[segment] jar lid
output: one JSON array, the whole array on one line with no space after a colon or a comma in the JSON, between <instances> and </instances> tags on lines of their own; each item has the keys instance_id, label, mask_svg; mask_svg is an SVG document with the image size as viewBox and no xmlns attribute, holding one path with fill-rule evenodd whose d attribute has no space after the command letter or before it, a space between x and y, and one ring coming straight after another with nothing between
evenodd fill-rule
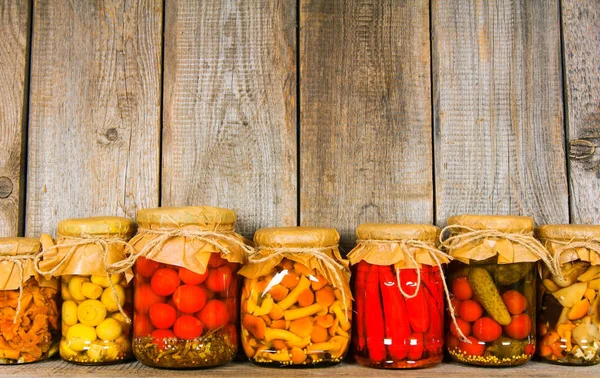
<instances>
[{"instance_id":1,"label":"jar lid","mask_svg":"<svg viewBox=\"0 0 600 378\"><path fill-rule=\"evenodd\" d=\"M440 232L440 229L436 226L425 224L392 224L372 223L360 224L356 230L357 240L418 240L430 242L436 242Z\"/></svg>"},{"instance_id":2,"label":"jar lid","mask_svg":"<svg viewBox=\"0 0 600 378\"><path fill-rule=\"evenodd\" d=\"M135 223L130 219L122 217L112 216L105 216L101 217L79 218L64 220L58 223L58 234L62 236L73 237L79 237L84 234L101 237L102 235L107 237L114 236L128 238L132 237L136 230Z\"/></svg>"},{"instance_id":3,"label":"jar lid","mask_svg":"<svg viewBox=\"0 0 600 378\"><path fill-rule=\"evenodd\" d=\"M254 236L254 241L257 247L270 248L280 248L284 247L291 248L330 247L338 244L340 237L336 229L332 228L303 227L285 227L267 228L259 229Z\"/></svg>"},{"instance_id":4,"label":"jar lid","mask_svg":"<svg viewBox=\"0 0 600 378\"><path fill-rule=\"evenodd\" d=\"M537 227L536 226L535 233L538 238L565 240L586 240L596 238L600 238L600 225L567 224L555 224L553 225L545 225Z\"/></svg>"},{"instance_id":5,"label":"jar lid","mask_svg":"<svg viewBox=\"0 0 600 378\"><path fill-rule=\"evenodd\" d=\"M39 252L41 248L41 243L37 238L23 237L0 237L0 255L3 256L31 255L35 254Z\"/></svg>"},{"instance_id":6,"label":"jar lid","mask_svg":"<svg viewBox=\"0 0 600 378\"><path fill-rule=\"evenodd\" d=\"M186 226L200 226L208 230L229 231L233 231L236 220L236 214L233 210L222 208L207 206L188 206L184 207L163 207L138 210L136 216L139 226L148 229L173 228L178 228Z\"/></svg>"},{"instance_id":7,"label":"jar lid","mask_svg":"<svg viewBox=\"0 0 600 378\"><path fill-rule=\"evenodd\" d=\"M528 233L534 230L534 222L533 218L525 216L490 215L477 215L465 214L463 215L453 216L448 219L448 225L456 225L465 226L477 230L493 229L501 232L512 233Z\"/></svg>"}]
</instances>

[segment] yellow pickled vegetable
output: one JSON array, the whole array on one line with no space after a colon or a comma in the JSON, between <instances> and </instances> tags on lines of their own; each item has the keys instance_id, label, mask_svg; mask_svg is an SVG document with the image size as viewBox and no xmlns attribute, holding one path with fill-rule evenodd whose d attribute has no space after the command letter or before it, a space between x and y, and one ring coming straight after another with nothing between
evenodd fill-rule
<instances>
[{"instance_id":1,"label":"yellow pickled vegetable","mask_svg":"<svg viewBox=\"0 0 600 378\"><path fill-rule=\"evenodd\" d=\"M93 327L98 325L105 319L106 315L106 308L103 303L97 300L87 300L79 304L77 311L77 316L80 322L84 325Z\"/></svg>"}]
</instances>

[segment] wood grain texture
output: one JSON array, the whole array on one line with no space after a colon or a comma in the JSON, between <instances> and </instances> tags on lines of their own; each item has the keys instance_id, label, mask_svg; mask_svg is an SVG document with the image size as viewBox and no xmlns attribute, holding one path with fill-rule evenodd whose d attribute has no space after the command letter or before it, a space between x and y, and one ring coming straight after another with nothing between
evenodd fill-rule
<instances>
[{"instance_id":1,"label":"wood grain texture","mask_svg":"<svg viewBox=\"0 0 600 378\"><path fill-rule=\"evenodd\" d=\"M600 60L600 0L562 0L562 12L565 85L566 119L569 148L569 174L571 223L600 224Z\"/></svg>"},{"instance_id":2,"label":"wood grain texture","mask_svg":"<svg viewBox=\"0 0 600 378\"><path fill-rule=\"evenodd\" d=\"M160 100L162 9L162 0L134 1L100 1L36 0L34 6L34 23L32 53L26 231L30 235L54 231L58 221L65 218L100 215L121 215L134 216L136 208L157 206L159 187Z\"/></svg>"},{"instance_id":3,"label":"wood grain texture","mask_svg":"<svg viewBox=\"0 0 600 378\"><path fill-rule=\"evenodd\" d=\"M166 2L163 149L162 182L162 205L211 205L235 209L238 215L237 230L249 237L260 227L296 224L296 21L296 5L293 0L267 1L176 0Z\"/></svg>"},{"instance_id":4,"label":"wood grain texture","mask_svg":"<svg viewBox=\"0 0 600 378\"><path fill-rule=\"evenodd\" d=\"M345 362L328 368L309 368L303 369L271 368L259 367L248 362L233 362L221 367L198 370L174 370L156 369L145 366L138 362L101 366L80 366L57 360L49 360L23 366L2 366L2 374L11 377L80 377L85 376L104 377L249 377L263 378L268 377L296 378L307 377L330 377L339 376L351 378L378 377L426 378L442 376L450 378L478 377L511 378L516 376L524 378L534 377L561 378L568 376L573 376L573 367L554 365L538 362L530 362L523 366L498 369L463 365L456 363L443 363L433 367L424 369L404 370L401 375L397 370L367 368L352 362ZM600 365L576 368L576 378L597 378L600 373Z\"/></svg>"},{"instance_id":5,"label":"wood grain texture","mask_svg":"<svg viewBox=\"0 0 600 378\"><path fill-rule=\"evenodd\" d=\"M0 176L0 236L17 236L21 231L21 216L23 208L24 170L25 164L27 104L28 50L30 22L30 2L26 0L9 0L0 2Z\"/></svg>"},{"instance_id":6,"label":"wood grain texture","mask_svg":"<svg viewBox=\"0 0 600 378\"><path fill-rule=\"evenodd\" d=\"M449 216L465 213L500 214L517 214L533 216L539 224L569 222L564 139L562 91L560 65L560 27L557 1L466 0L454 1L432 0L432 50L437 224L444 225Z\"/></svg>"},{"instance_id":7,"label":"wood grain texture","mask_svg":"<svg viewBox=\"0 0 600 378\"><path fill-rule=\"evenodd\" d=\"M342 246L352 246L356 226L366 222L431 223L433 219L430 71L429 2L421 0L395 1L362 0L358 1L301 0L301 51L300 99L301 105L301 164L300 197L302 225L336 227L342 235Z\"/></svg>"}]
</instances>

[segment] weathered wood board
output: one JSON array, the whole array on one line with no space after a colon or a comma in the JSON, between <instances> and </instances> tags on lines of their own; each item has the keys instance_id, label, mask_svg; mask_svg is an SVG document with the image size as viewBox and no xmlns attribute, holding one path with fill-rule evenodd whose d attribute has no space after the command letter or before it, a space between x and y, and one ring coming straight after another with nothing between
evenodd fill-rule
<instances>
[{"instance_id":1,"label":"weathered wood board","mask_svg":"<svg viewBox=\"0 0 600 378\"><path fill-rule=\"evenodd\" d=\"M564 139L561 72L559 7L557 1L518 1L500 0L491 2L466 0L454 1L432 0L432 49L436 191L436 221L443 226L449 216L465 213L500 214L517 214L533 216L538 223L568 223L568 199Z\"/></svg>"},{"instance_id":2,"label":"weathered wood board","mask_svg":"<svg viewBox=\"0 0 600 378\"><path fill-rule=\"evenodd\" d=\"M0 2L0 177L0 237L17 236L22 230L22 218L24 207L23 203L25 167L27 104L28 53L30 22L30 3L26 0L9 0Z\"/></svg>"},{"instance_id":3,"label":"weathered wood board","mask_svg":"<svg viewBox=\"0 0 600 378\"><path fill-rule=\"evenodd\" d=\"M159 191L160 110L162 27L162 1L97 1L38 0L34 3L31 75L26 232L30 235L54 231L59 220L67 218L101 215L121 215L134 216L136 208L157 206Z\"/></svg>"},{"instance_id":4,"label":"weathered wood board","mask_svg":"<svg viewBox=\"0 0 600 378\"><path fill-rule=\"evenodd\" d=\"M292 0L236 2L213 0L195 1L180 0L166 2L164 81L164 112L162 162L162 205L174 206L193 205L211 205L235 209L238 214L238 231L250 237L257 228L280 225L295 225L297 216L296 179L296 4Z\"/></svg>"},{"instance_id":5,"label":"weathered wood board","mask_svg":"<svg viewBox=\"0 0 600 378\"><path fill-rule=\"evenodd\" d=\"M600 224L600 0L562 0L562 14L565 86L566 116L568 147L571 222Z\"/></svg>"},{"instance_id":6,"label":"weathered wood board","mask_svg":"<svg viewBox=\"0 0 600 378\"><path fill-rule=\"evenodd\" d=\"M412 223L431 223L433 219L433 193L431 127L429 2L420 0L406 1L352 1L300 0L300 58L301 62L300 85L300 168L300 200L302 225L336 227L342 234L342 246L352 246L356 225L367 222Z\"/></svg>"}]
</instances>

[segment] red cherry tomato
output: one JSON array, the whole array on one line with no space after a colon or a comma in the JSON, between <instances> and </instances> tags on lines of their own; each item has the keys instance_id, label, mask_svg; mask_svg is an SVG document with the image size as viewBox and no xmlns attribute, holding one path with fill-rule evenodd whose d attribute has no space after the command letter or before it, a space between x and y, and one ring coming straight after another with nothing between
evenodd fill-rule
<instances>
[{"instance_id":1,"label":"red cherry tomato","mask_svg":"<svg viewBox=\"0 0 600 378\"><path fill-rule=\"evenodd\" d=\"M502 298L510 314L515 315L522 313L526 309L527 305L527 300L524 295L519 292L515 290L508 290L502 294Z\"/></svg>"},{"instance_id":2,"label":"red cherry tomato","mask_svg":"<svg viewBox=\"0 0 600 378\"><path fill-rule=\"evenodd\" d=\"M203 283L206 279L208 276L208 270L207 272L206 270L204 274L199 274L192 271L186 268L180 266L179 271L179 277L181 281L187 284L193 285L197 285Z\"/></svg>"},{"instance_id":3,"label":"red cherry tomato","mask_svg":"<svg viewBox=\"0 0 600 378\"><path fill-rule=\"evenodd\" d=\"M459 315L460 311L460 307L462 303L462 301L461 301L455 297L451 299L451 306L453 307L455 314L455 316L461 316Z\"/></svg>"},{"instance_id":4,"label":"red cherry tomato","mask_svg":"<svg viewBox=\"0 0 600 378\"><path fill-rule=\"evenodd\" d=\"M181 339L188 340L197 338L201 336L203 332L203 328L202 324L199 319L193 316L189 315L183 315L177 319L174 325L174 331L176 336Z\"/></svg>"},{"instance_id":5,"label":"red cherry tomato","mask_svg":"<svg viewBox=\"0 0 600 378\"><path fill-rule=\"evenodd\" d=\"M459 343L459 349L463 351L466 354L472 356L481 356L484 354L486 347L485 343L480 341L472 336L467 337L471 342L471 344L461 341Z\"/></svg>"},{"instance_id":6,"label":"red cherry tomato","mask_svg":"<svg viewBox=\"0 0 600 378\"><path fill-rule=\"evenodd\" d=\"M205 284L208 289L214 292L221 292L228 288L230 284L232 277L232 273L231 268L226 265L224 265L215 269L211 269Z\"/></svg>"},{"instance_id":7,"label":"red cherry tomato","mask_svg":"<svg viewBox=\"0 0 600 378\"><path fill-rule=\"evenodd\" d=\"M163 303L156 303L150 307L149 315L152 323L156 328L162 329L166 329L171 327L174 323L176 319L177 315L175 308L167 304Z\"/></svg>"},{"instance_id":8,"label":"red cherry tomato","mask_svg":"<svg viewBox=\"0 0 600 378\"><path fill-rule=\"evenodd\" d=\"M153 331L151 335L153 338L153 343L157 345L158 346L160 350L164 350L168 343L167 339L171 339L176 337L176 336L173 331L166 329L160 329Z\"/></svg>"},{"instance_id":9,"label":"red cherry tomato","mask_svg":"<svg viewBox=\"0 0 600 378\"><path fill-rule=\"evenodd\" d=\"M532 322L530 317L525 313L520 314L512 316L512 320L510 324L504 327L504 331L508 337L517 340L521 340L526 338L530 334L531 330Z\"/></svg>"},{"instance_id":10,"label":"red cherry tomato","mask_svg":"<svg viewBox=\"0 0 600 378\"><path fill-rule=\"evenodd\" d=\"M527 344L524 349L526 355L531 356L535 353L536 347L536 345L534 344Z\"/></svg>"},{"instance_id":11,"label":"red cherry tomato","mask_svg":"<svg viewBox=\"0 0 600 378\"><path fill-rule=\"evenodd\" d=\"M154 329L149 317L146 315L135 313L134 317L133 326L133 332L136 337L145 337L151 334Z\"/></svg>"},{"instance_id":12,"label":"red cherry tomato","mask_svg":"<svg viewBox=\"0 0 600 378\"><path fill-rule=\"evenodd\" d=\"M501 336L502 332L502 327L496 321L489 317L481 317L474 322L472 329L473 335L478 339L485 342L492 342L496 340Z\"/></svg>"},{"instance_id":13,"label":"red cherry tomato","mask_svg":"<svg viewBox=\"0 0 600 378\"><path fill-rule=\"evenodd\" d=\"M447 336L446 345L447 345L447 349L451 351L459 347L460 340L455 336L451 334Z\"/></svg>"},{"instance_id":14,"label":"red cherry tomato","mask_svg":"<svg viewBox=\"0 0 600 378\"><path fill-rule=\"evenodd\" d=\"M205 306L206 300L206 296L204 292L200 287L193 285L188 285L186 284L181 286L176 289L173 295L173 301L178 309L183 312L188 313L194 313L199 311Z\"/></svg>"},{"instance_id":15,"label":"red cherry tomato","mask_svg":"<svg viewBox=\"0 0 600 378\"><path fill-rule=\"evenodd\" d=\"M230 316L226 304L219 300L212 300L207 302L203 309L199 312L198 317L206 329L215 329L223 326L229 322Z\"/></svg>"},{"instance_id":16,"label":"red cherry tomato","mask_svg":"<svg viewBox=\"0 0 600 378\"><path fill-rule=\"evenodd\" d=\"M456 322L458 326L464 335L465 336L469 336L471 333L471 324L468 322L460 318L456 318ZM450 323L450 328L451 334L459 338L459 334L453 322Z\"/></svg>"},{"instance_id":17,"label":"red cherry tomato","mask_svg":"<svg viewBox=\"0 0 600 378\"><path fill-rule=\"evenodd\" d=\"M206 299L209 300L214 299L216 293L210 290L203 284L204 285L199 285L199 286L204 292L206 296Z\"/></svg>"},{"instance_id":18,"label":"red cherry tomato","mask_svg":"<svg viewBox=\"0 0 600 378\"><path fill-rule=\"evenodd\" d=\"M134 303L134 307L137 312L142 314L146 314L149 310L152 305L156 303L161 303L165 302L165 298L156 294L151 288L150 285L143 285L135 288Z\"/></svg>"},{"instance_id":19,"label":"red cherry tomato","mask_svg":"<svg viewBox=\"0 0 600 378\"><path fill-rule=\"evenodd\" d=\"M208 263L209 266L213 268L217 268L223 265L228 261L222 258L221 257L219 253L212 253Z\"/></svg>"},{"instance_id":20,"label":"red cherry tomato","mask_svg":"<svg viewBox=\"0 0 600 378\"><path fill-rule=\"evenodd\" d=\"M164 296L171 295L175 290L179 286L180 282L179 276L176 270L169 268L159 268L153 275L151 281L151 285L152 289L156 294Z\"/></svg>"},{"instance_id":21,"label":"red cherry tomato","mask_svg":"<svg viewBox=\"0 0 600 378\"><path fill-rule=\"evenodd\" d=\"M473 295L473 291L471 286L467 278L463 276L464 277L459 277L455 279L452 283L452 292L455 296L457 298L462 301L466 300L471 299Z\"/></svg>"},{"instance_id":22,"label":"red cherry tomato","mask_svg":"<svg viewBox=\"0 0 600 378\"><path fill-rule=\"evenodd\" d=\"M159 268L160 265L161 264L153 260L143 257L139 257L136 262L135 267L135 272L146 278L151 277L154 272Z\"/></svg>"},{"instance_id":23,"label":"red cherry tomato","mask_svg":"<svg viewBox=\"0 0 600 378\"><path fill-rule=\"evenodd\" d=\"M476 302L472 300L465 300L460 306L459 314L462 319L469 322L473 322L481 317L483 313L483 309L481 305Z\"/></svg>"}]
</instances>

